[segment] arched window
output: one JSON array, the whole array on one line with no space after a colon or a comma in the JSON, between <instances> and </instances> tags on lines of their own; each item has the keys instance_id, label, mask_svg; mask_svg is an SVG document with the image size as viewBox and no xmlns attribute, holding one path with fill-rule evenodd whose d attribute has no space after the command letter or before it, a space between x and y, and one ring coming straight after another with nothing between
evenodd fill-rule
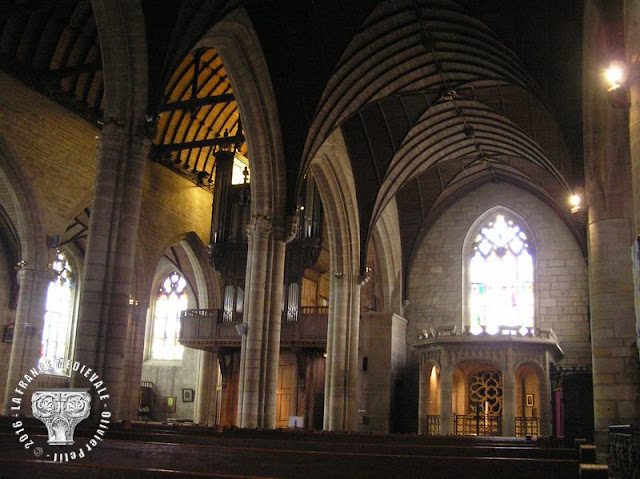
<instances>
[{"instance_id":1,"label":"arched window","mask_svg":"<svg viewBox=\"0 0 640 479\"><path fill-rule=\"evenodd\" d=\"M52 271L56 277L49 283L46 299L43 332L42 337L40 358L49 359L53 361L57 359L68 359L70 355L70 346L74 312L75 279L72 268L63 252L58 251L56 257L51 266Z\"/></svg>"},{"instance_id":2,"label":"arched window","mask_svg":"<svg viewBox=\"0 0 640 479\"><path fill-rule=\"evenodd\" d=\"M527 235L520 227L503 214L497 214L494 219L481 228L473 242L469 267L469 303L471 333L478 334L485 328L487 333L494 334L498 332L500 326L517 327L525 334L525 327L534 327L534 291L533 286L534 278L533 259Z\"/></svg>"},{"instance_id":3,"label":"arched window","mask_svg":"<svg viewBox=\"0 0 640 479\"><path fill-rule=\"evenodd\" d=\"M156 298L154 312L152 344L152 350L151 357L155 359L163 359L174 360L182 358L184 348L178 341L180 326L180 312L188 308L188 296L186 280L178 272L174 271L168 275L159 288Z\"/></svg>"}]
</instances>

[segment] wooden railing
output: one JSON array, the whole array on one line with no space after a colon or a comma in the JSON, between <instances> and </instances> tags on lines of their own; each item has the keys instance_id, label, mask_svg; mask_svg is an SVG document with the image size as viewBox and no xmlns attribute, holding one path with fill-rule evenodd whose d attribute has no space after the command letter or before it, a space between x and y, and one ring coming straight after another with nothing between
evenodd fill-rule
<instances>
[{"instance_id":1,"label":"wooden railing","mask_svg":"<svg viewBox=\"0 0 640 479\"><path fill-rule=\"evenodd\" d=\"M538 417L515 417L515 433L516 437L535 437L539 435L540 427L540 421Z\"/></svg>"},{"instance_id":2,"label":"wooden railing","mask_svg":"<svg viewBox=\"0 0 640 479\"><path fill-rule=\"evenodd\" d=\"M298 312L294 320L287 320L283 317L281 333L281 341L288 341L304 343L322 342L326 344L328 321L328 307L320 306L312 307L301 307Z\"/></svg>"},{"instance_id":3,"label":"wooden railing","mask_svg":"<svg viewBox=\"0 0 640 479\"><path fill-rule=\"evenodd\" d=\"M180 342L187 346L203 348L210 347L222 342L227 344L240 343L241 338L236 327L242 323L242 315L229 315L220 309L193 309L181 312L181 321ZM283 316L281 335L281 341L286 341L317 344L326 343L328 320L328 307L322 306L318 307L301 307L294 320L286 321Z\"/></svg>"},{"instance_id":4,"label":"wooden railing","mask_svg":"<svg viewBox=\"0 0 640 479\"><path fill-rule=\"evenodd\" d=\"M621 479L623 478L636 479L640 478L640 435L634 429L632 425L615 425L609 427L609 440L608 453L609 477L612 479Z\"/></svg>"},{"instance_id":5,"label":"wooden railing","mask_svg":"<svg viewBox=\"0 0 640 479\"><path fill-rule=\"evenodd\" d=\"M300 314L302 317L313 318L322 318L328 316L328 306L305 306L300 308Z\"/></svg>"}]
</instances>

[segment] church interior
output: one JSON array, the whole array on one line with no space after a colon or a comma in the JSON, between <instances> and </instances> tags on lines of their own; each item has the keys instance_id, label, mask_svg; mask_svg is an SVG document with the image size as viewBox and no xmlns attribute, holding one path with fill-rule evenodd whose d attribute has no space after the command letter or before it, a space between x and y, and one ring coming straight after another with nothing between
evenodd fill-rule
<instances>
[{"instance_id":1,"label":"church interior","mask_svg":"<svg viewBox=\"0 0 640 479\"><path fill-rule=\"evenodd\" d=\"M111 421L124 428L151 427L217 432L346 433L365 438L413 437L425 440L544 441L572 447L576 440L595 445L595 462L610 465L617 447L616 427L623 426L638 459L640 399L640 2L615 0L308 0L298 1L252 0L7 0L0 9L0 324L0 397L7 417L16 405L16 386L38 362L62 360L91 367L108 386ZM38 388L80 388L87 377L72 367L56 367L33 379ZM32 415L28 400L20 414Z\"/></svg>"}]
</instances>

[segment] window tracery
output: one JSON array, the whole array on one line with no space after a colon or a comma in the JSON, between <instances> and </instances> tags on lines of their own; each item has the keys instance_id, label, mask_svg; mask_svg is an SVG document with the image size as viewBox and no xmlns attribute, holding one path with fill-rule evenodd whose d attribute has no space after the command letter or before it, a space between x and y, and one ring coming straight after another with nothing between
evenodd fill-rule
<instances>
[{"instance_id":1,"label":"window tracery","mask_svg":"<svg viewBox=\"0 0 640 479\"><path fill-rule=\"evenodd\" d=\"M153 359L181 360L184 348L178 341L180 328L180 312L188 308L188 300L187 283L184 277L175 271L167 276L160 286L156 298L154 312L151 355Z\"/></svg>"},{"instance_id":2,"label":"window tracery","mask_svg":"<svg viewBox=\"0 0 640 479\"><path fill-rule=\"evenodd\" d=\"M519 329L522 334L526 334L526 328L534 326L534 278L533 259L527 235L519 226L502 214L497 214L495 219L480 229L473 242L469 269L470 291L469 295L470 313L470 331L476 335L484 331L490 334L498 333L501 326Z\"/></svg>"},{"instance_id":3,"label":"window tracery","mask_svg":"<svg viewBox=\"0 0 640 479\"><path fill-rule=\"evenodd\" d=\"M48 284L45 307L44 323L42 336L40 358L49 359L54 365L56 359L67 359L70 355L70 346L74 312L75 279L73 270L65 254L58 250L55 258L50 267L55 278Z\"/></svg>"}]
</instances>

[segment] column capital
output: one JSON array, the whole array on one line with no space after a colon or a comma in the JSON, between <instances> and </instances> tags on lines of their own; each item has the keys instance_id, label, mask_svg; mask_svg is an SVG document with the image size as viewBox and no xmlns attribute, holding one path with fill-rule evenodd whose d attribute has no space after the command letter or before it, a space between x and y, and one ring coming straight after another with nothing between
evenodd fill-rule
<instances>
[{"instance_id":1,"label":"column capital","mask_svg":"<svg viewBox=\"0 0 640 479\"><path fill-rule=\"evenodd\" d=\"M96 146L98 155L111 148L119 148L119 146L126 142L130 143L136 141L142 146L142 148L148 151L152 143L152 139L148 137L145 130L141 131L132 131L124 121L114 119L106 120L102 128L100 134L96 136Z\"/></svg>"},{"instance_id":2,"label":"column capital","mask_svg":"<svg viewBox=\"0 0 640 479\"><path fill-rule=\"evenodd\" d=\"M296 237L298 233L300 221L300 217L298 213L286 217L283 225L279 229L279 238L286 243L293 241Z\"/></svg>"},{"instance_id":3,"label":"column capital","mask_svg":"<svg viewBox=\"0 0 640 479\"><path fill-rule=\"evenodd\" d=\"M247 235L249 242L256 239L268 237L272 232L274 228L273 222L271 217L258 215L253 218L251 223L247 225L246 230Z\"/></svg>"}]
</instances>

